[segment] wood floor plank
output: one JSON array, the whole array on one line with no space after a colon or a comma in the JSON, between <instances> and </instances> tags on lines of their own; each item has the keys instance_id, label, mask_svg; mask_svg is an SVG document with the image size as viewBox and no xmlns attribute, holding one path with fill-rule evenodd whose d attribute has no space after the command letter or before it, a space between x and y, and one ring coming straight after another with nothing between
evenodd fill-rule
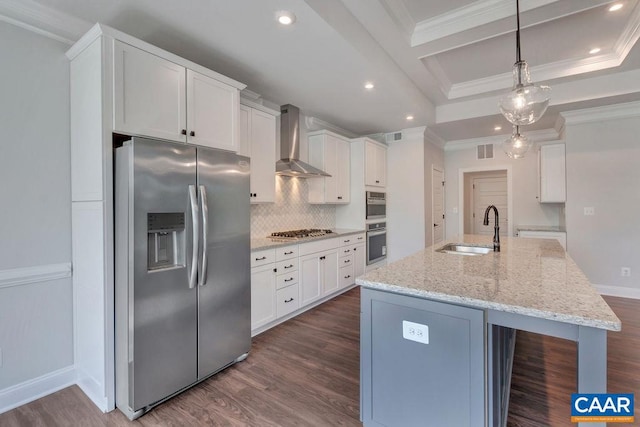
<instances>
[{"instance_id":1,"label":"wood floor plank","mask_svg":"<svg viewBox=\"0 0 640 427\"><path fill-rule=\"evenodd\" d=\"M339 426L361 426L359 419L359 337L360 291L356 288L328 302L255 337L249 358L169 400L134 422L130 422L118 410L103 415L75 385L0 415L0 427L18 427L86 426L90 427L151 426L254 426L258 427ZM575 391L577 350L574 342L519 331L517 336L508 427L576 426L570 422L570 395ZM608 384L610 392L640 394L640 300L606 297L607 301L623 322L623 332L608 334Z\"/></svg>"}]
</instances>

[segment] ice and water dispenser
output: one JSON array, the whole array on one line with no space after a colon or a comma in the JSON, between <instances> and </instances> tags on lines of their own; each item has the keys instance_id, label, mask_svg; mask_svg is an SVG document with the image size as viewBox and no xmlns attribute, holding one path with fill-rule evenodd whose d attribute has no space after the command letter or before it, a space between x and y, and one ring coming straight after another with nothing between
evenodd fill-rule
<instances>
[{"instance_id":1,"label":"ice and water dispenser","mask_svg":"<svg viewBox=\"0 0 640 427\"><path fill-rule=\"evenodd\" d=\"M182 212L178 213L147 213L147 219L148 241L148 270L153 271L170 268L183 267L185 264L185 214Z\"/></svg>"}]
</instances>

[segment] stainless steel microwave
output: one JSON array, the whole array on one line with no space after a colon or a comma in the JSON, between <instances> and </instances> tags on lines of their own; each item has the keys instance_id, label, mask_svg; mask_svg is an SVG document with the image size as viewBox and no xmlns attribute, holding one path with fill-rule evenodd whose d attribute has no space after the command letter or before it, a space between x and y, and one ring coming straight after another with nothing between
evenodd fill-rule
<instances>
[{"instance_id":1,"label":"stainless steel microwave","mask_svg":"<svg viewBox=\"0 0 640 427\"><path fill-rule=\"evenodd\" d=\"M384 219L386 216L386 193L382 192L378 192L366 191L366 219Z\"/></svg>"}]
</instances>

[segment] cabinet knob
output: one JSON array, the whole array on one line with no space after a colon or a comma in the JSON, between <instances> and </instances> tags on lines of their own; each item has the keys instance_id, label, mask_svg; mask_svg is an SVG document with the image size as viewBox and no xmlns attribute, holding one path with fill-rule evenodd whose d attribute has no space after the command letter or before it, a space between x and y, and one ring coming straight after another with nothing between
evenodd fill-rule
<instances>
[{"instance_id":1,"label":"cabinet knob","mask_svg":"<svg viewBox=\"0 0 640 427\"><path fill-rule=\"evenodd\" d=\"M378 183L381 181L377 180L374 182Z\"/></svg>"},{"instance_id":2,"label":"cabinet knob","mask_svg":"<svg viewBox=\"0 0 640 427\"><path fill-rule=\"evenodd\" d=\"M337 198L338 200L342 200L344 198L342 196L338 196Z\"/></svg>"},{"instance_id":3,"label":"cabinet knob","mask_svg":"<svg viewBox=\"0 0 640 427\"><path fill-rule=\"evenodd\" d=\"M356 251L357 249L358 248L353 248L353 251Z\"/></svg>"},{"instance_id":4,"label":"cabinet knob","mask_svg":"<svg viewBox=\"0 0 640 427\"><path fill-rule=\"evenodd\" d=\"M277 273L277 268L274 268L273 271L275 273Z\"/></svg>"},{"instance_id":5,"label":"cabinet knob","mask_svg":"<svg viewBox=\"0 0 640 427\"><path fill-rule=\"evenodd\" d=\"M195 132L193 131L191 131L190 134L190 136L194 137L195 136Z\"/></svg>"},{"instance_id":6,"label":"cabinet knob","mask_svg":"<svg viewBox=\"0 0 640 427\"><path fill-rule=\"evenodd\" d=\"M186 129L182 129L181 132L182 135L187 135L187 131Z\"/></svg>"}]
</instances>

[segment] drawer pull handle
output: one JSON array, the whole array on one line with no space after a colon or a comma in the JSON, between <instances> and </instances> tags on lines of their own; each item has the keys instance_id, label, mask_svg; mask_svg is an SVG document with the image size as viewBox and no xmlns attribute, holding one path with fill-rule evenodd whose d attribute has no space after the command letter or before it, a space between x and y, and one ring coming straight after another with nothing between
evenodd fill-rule
<instances>
[{"instance_id":1,"label":"drawer pull handle","mask_svg":"<svg viewBox=\"0 0 640 427\"><path fill-rule=\"evenodd\" d=\"M342 200L343 197L342 196L338 196L337 198L338 200Z\"/></svg>"},{"instance_id":2,"label":"drawer pull handle","mask_svg":"<svg viewBox=\"0 0 640 427\"><path fill-rule=\"evenodd\" d=\"M284 279L284 282L289 282L295 279L292 277L288 279Z\"/></svg>"},{"instance_id":3,"label":"drawer pull handle","mask_svg":"<svg viewBox=\"0 0 640 427\"><path fill-rule=\"evenodd\" d=\"M294 301L294 298L292 297L286 300L284 300L284 303L288 303Z\"/></svg>"},{"instance_id":4,"label":"drawer pull handle","mask_svg":"<svg viewBox=\"0 0 640 427\"><path fill-rule=\"evenodd\" d=\"M363 240L363 237L361 236L356 239L360 240Z\"/></svg>"},{"instance_id":5,"label":"drawer pull handle","mask_svg":"<svg viewBox=\"0 0 640 427\"><path fill-rule=\"evenodd\" d=\"M325 260L326 258L327 257L323 256L318 259L322 260Z\"/></svg>"},{"instance_id":6,"label":"drawer pull handle","mask_svg":"<svg viewBox=\"0 0 640 427\"><path fill-rule=\"evenodd\" d=\"M377 180L374 182L378 183L381 181Z\"/></svg>"},{"instance_id":7,"label":"drawer pull handle","mask_svg":"<svg viewBox=\"0 0 640 427\"><path fill-rule=\"evenodd\" d=\"M345 252L343 253L348 253L351 251L348 249L343 251Z\"/></svg>"},{"instance_id":8,"label":"drawer pull handle","mask_svg":"<svg viewBox=\"0 0 640 427\"><path fill-rule=\"evenodd\" d=\"M347 279L351 277L352 276L348 275L343 277L345 278L346 279Z\"/></svg>"},{"instance_id":9,"label":"drawer pull handle","mask_svg":"<svg viewBox=\"0 0 640 427\"><path fill-rule=\"evenodd\" d=\"M294 267L294 266L295 265L291 264L287 266L284 266L284 269L288 269Z\"/></svg>"},{"instance_id":10,"label":"drawer pull handle","mask_svg":"<svg viewBox=\"0 0 640 427\"><path fill-rule=\"evenodd\" d=\"M259 258L255 258L255 261L259 261L267 259L267 257L265 256Z\"/></svg>"},{"instance_id":11,"label":"drawer pull handle","mask_svg":"<svg viewBox=\"0 0 640 427\"><path fill-rule=\"evenodd\" d=\"M344 263L348 263L351 261L348 259L344 261Z\"/></svg>"},{"instance_id":12,"label":"drawer pull handle","mask_svg":"<svg viewBox=\"0 0 640 427\"><path fill-rule=\"evenodd\" d=\"M284 255L290 255L294 253L294 251L290 251L288 252L284 252Z\"/></svg>"},{"instance_id":13,"label":"drawer pull handle","mask_svg":"<svg viewBox=\"0 0 640 427\"><path fill-rule=\"evenodd\" d=\"M349 243L350 242L350 238L349 240L344 240L343 243Z\"/></svg>"}]
</instances>

